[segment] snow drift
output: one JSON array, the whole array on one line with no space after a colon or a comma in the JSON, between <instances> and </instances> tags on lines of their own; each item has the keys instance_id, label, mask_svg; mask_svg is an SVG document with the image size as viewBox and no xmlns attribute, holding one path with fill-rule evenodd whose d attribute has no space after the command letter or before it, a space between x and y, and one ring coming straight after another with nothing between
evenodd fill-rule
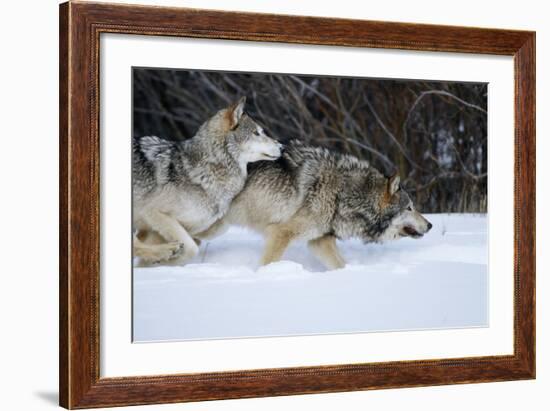
<instances>
[{"instance_id":1,"label":"snow drift","mask_svg":"<svg viewBox=\"0 0 550 411\"><path fill-rule=\"evenodd\" d=\"M133 336L135 342L318 334L476 327L488 326L487 221L485 215L447 214L427 215L435 227L421 240L404 239L384 244L365 244L356 240L339 242L339 246L348 264L344 269L328 271L310 254L305 243L296 243L287 250L282 261L260 268L258 263L264 242L258 234L239 228L232 228L223 236L202 244L200 254L188 265L177 267L134 268L133 289Z\"/></svg>"}]
</instances>

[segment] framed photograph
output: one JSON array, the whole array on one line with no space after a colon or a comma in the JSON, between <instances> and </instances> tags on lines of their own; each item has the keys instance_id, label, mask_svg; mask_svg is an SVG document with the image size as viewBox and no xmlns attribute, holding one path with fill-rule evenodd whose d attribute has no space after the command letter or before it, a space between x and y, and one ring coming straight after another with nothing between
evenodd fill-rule
<instances>
[{"instance_id":1,"label":"framed photograph","mask_svg":"<svg viewBox=\"0 0 550 411\"><path fill-rule=\"evenodd\" d=\"M528 379L535 378L535 32L78 2L60 5L60 405L69 409Z\"/></svg>"}]
</instances>

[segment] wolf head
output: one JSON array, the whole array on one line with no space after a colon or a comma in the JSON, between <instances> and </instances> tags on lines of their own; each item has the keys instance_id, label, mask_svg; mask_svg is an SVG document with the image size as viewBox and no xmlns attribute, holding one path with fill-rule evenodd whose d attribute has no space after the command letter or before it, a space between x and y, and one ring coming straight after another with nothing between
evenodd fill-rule
<instances>
[{"instance_id":1,"label":"wolf head","mask_svg":"<svg viewBox=\"0 0 550 411\"><path fill-rule=\"evenodd\" d=\"M275 140L267 136L262 127L243 111L246 103L246 98L242 97L239 101L219 111L202 125L197 134L204 136L210 140L213 136L217 143L222 143L238 162L245 165L248 163L263 160L274 160L280 157L283 146Z\"/></svg>"},{"instance_id":2,"label":"wolf head","mask_svg":"<svg viewBox=\"0 0 550 411\"><path fill-rule=\"evenodd\" d=\"M407 193L400 185L400 178L397 174L387 179L386 187L386 193L380 202L382 214L390 217L389 224L376 240L380 242L397 239L403 237L411 237L417 239L422 237L432 228L432 224L416 210L412 201Z\"/></svg>"},{"instance_id":3,"label":"wolf head","mask_svg":"<svg viewBox=\"0 0 550 411\"><path fill-rule=\"evenodd\" d=\"M339 192L339 203L335 227L335 234L340 237L357 237L362 239L366 242L383 242L398 239L403 237L420 238L432 228L432 224L416 210L411 199L405 190L401 188L399 175L387 178L365 164L359 163L347 182L347 189Z\"/></svg>"}]
</instances>

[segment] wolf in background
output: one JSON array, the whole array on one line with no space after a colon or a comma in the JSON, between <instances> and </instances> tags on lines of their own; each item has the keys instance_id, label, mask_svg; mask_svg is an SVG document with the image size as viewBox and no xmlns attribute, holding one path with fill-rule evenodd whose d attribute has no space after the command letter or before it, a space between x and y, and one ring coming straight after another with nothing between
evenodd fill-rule
<instances>
[{"instance_id":1,"label":"wolf in background","mask_svg":"<svg viewBox=\"0 0 550 411\"><path fill-rule=\"evenodd\" d=\"M231 223L251 228L263 234L267 238L261 264L267 264L279 260L290 243L296 240L306 240L312 253L329 269L343 268L345 262L337 247L336 239L360 238L365 242L382 242L405 237L420 238L431 229L432 224L416 211L410 197L401 187L399 175L388 178L367 163L352 156L331 152L323 148L307 146L293 139L289 144L280 158L271 162L261 162L249 165L249 175L244 188L233 200L228 212L217 222L198 237L209 238L218 235Z\"/></svg>"},{"instance_id":2,"label":"wolf in background","mask_svg":"<svg viewBox=\"0 0 550 411\"><path fill-rule=\"evenodd\" d=\"M207 229L224 215L233 199L243 189L247 175L247 164L261 160L275 160L280 156L282 145L266 135L261 126L244 112L245 100L244 96L237 103L219 111L202 125L194 137L186 141L176 142L150 136L133 139L133 211L134 255L146 264L169 261L179 263L187 261L198 253L196 235Z\"/></svg>"}]
</instances>

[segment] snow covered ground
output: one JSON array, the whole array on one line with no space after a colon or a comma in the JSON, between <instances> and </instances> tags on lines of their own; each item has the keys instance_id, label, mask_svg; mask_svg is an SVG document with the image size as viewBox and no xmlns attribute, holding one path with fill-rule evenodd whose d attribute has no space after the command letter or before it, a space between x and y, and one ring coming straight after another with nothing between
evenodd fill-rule
<instances>
[{"instance_id":1,"label":"snow covered ground","mask_svg":"<svg viewBox=\"0 0 550 411\"><path fill-rule=\"evenodd\" d=\"M134 268L133 322L134 342L152 341L343 333L421 329L479 327L488 325L487 222L485 215L438 214L426 216L435 226L422 240L402 239L391 243L365 245L356 240L340 242L339 246L348 264L343 270L326 271L308 251L305 243L294 244L286 252L282 261L261 268L258 264L264 242L260 236L244 229L234 228L222 236L201 245L201 252L190 264L179 267Z\"/></svg>"}]
</instances>

